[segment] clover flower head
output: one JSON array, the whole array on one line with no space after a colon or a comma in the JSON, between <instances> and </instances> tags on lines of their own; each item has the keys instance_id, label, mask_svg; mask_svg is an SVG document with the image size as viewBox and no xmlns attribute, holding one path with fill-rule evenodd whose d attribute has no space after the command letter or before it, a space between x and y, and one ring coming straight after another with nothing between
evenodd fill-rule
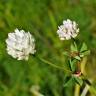
<instances>
[{"instance_id":1,"label":"clover flower head","mask_svg":"<svg viewBox=\"0 0 96 96\"><path fill-rule=\"evenodd\" d=\"M74 38L78 35L79 31L78 24L74 21L70 21L72 20L68 19L63 21L63 25L61 25L57 28L59 28L57 31L58 36L59 35L60 40L68 40L72 38Z\"/></svg>"},{"instance_id":2,"label":"clover flower head","mask_svg":"<svg viewBox=\"0 0 96 96\"><path fill-rule=\"evenodd\" d=\"M34 37L29 33L31 32L26 32L23 30L21 30L15 29L15 32L11 33L8 34L8 38L6 39L7 49L8 54L12 56L13 58L17 58L19 60L24 60L22 59L27 60L28 60L29 56L29 54L34 54L36 52L35 47L35 41Z\"/></svg>"}]
</instances>

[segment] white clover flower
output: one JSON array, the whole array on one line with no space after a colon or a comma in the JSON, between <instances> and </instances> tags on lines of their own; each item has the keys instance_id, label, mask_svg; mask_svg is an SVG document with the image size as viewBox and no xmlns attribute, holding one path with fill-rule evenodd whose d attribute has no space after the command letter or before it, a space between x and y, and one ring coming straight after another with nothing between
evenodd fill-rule
<instances>
[{"instance_id":1,"label":"white clover flower","mask_svg":"<svg viewBox=\"0 0 96 96\"><path fill-rule=\"evenodd\" d=\"M40 86L36 85L32 85L30 89L30 92L35 96L45 96L39 92L40 88Z\"/></svg>"},{"instance_id":2,"label":"white clover flower","mask_svg":"<svg viewBox=\"0 0 96 96\"><path fill-rule=\"evenodd\" d=\"M17 29L15 29L15 32L11 33L8 34L8 38L6 39L7 49L8 54L12 56L13 58L17 58L19 60L24 60L22 59L28 60L29 54L34 54L36 52L35 47L35 40L32 35L28 32L23 31L25 30L20 30L20 31Z\"/></svg>"},{"instance_id":3,"label":"white clover flower","mask_svg":"<svg viewBox=\"0 0 96 96\"><path fill-rule=\"evenodd\" d=\"M72 21L68 19L63 21L63 25L61 25L57 28L59 28L57 31L58 36L59 35L60 40L68 40L72 38L74 38L78 35L79 31L79 29L76 22L74 21Z\"/></svg>"}]
</instances>

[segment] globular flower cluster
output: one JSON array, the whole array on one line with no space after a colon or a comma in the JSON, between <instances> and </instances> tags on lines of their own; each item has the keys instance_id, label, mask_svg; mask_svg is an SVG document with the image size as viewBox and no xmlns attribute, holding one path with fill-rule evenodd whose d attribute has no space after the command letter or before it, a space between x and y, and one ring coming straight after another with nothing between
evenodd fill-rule
<instances>
[{"instance_id":1,"label":"globular flower cluster","mask_svg":"<svg viewBox=\"0 0 96 96\"><path fill-rule=\"evenodd\" d=\"M22 59L28 60L29 56L29 54L34 54L36 52L35 47L35 40L33 36L28 32L23 31L25 30L20 30L20 31L17 29L15 29L15 32L11 33L8 34L8 38L6 39L7 49L8 54L12 56L13 58L17 58L19 60L24 60Z\"/></svg>"},{"instance_id":2,"label":"globular flower cluster","mask_svg":"<svg viewBox=\"0 0 96 96\"><path fill-rule=\"evenodd\" d=\"M12 57L17 59L18 60L24 60L22 59L28 60L29 56L29 54L34 54L36 52L35 47L35 41L34 37L29 33L31 32L26 32L23 30L21 30L15 29L15 32L11 33L8 34L8 38L6 39L7 49L8 54L12 56ZM58 34L61 40L68 40L72 38L74 38L78 35L79 31L79 29L77 23L74 21L72 21L68 19L63 21L63 25L60 25L58 30L57 31Z\"/></svg>"},{"instance_id":3,"label":"globular flower cluster","mask_svg":"<svg viewBox=\"0 0 96 96\"><path fill-rule=\"evenodd\" d=\"M68 19L63 21L63 25L61 25L57 28L59 28L57 31L58 36L59 34L60 40L68 40L72 38L74 38L78 35L79 31L79 29L77 23L74 21L72 21Z\"/></svg>"}]
</instances>

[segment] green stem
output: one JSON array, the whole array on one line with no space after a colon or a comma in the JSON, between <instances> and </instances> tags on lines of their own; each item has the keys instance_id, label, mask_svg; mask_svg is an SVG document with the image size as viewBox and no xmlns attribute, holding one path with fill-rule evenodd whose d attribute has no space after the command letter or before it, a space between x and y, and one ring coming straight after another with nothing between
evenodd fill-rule
<instances>
[{"instance_id":1,"label":"green stem","mask_svg":"<svg viewBox=\"0 0 96 96\"><path fill-rule=\"evenodd\" d=\"M38 56L37 58L44 63L45 63L53 67L64 71L70 74L72 74L72 71L69 70L64 68L64 67L57 66L56 64L51 63L51 62L44 59Z\"/></svg>"},{"instance_id":2,"label":"green stem","mask_svg":"<svg viewBox=\"0 0 96 96\"><path fill-rule=\"evenodd\" d=\"M74 96L79 96L80 92L80 85L76 84L75 87L75 89Z\"/></svg>"},{"instance_id":3,"label":"green stem","mask_svg":"<svg viewBox=\"0 0 96 96\"><path fill-rule=\"evenodd\" d=\"M81 94L81 96L86 96L89 89L90 88L89 85L86 84L86 85Z\"/></svg>"},{"instance_id":4,"label":"green stem","mask_svg":"<svg viewBox=\"0 0 96 96\"><path fill-rule=\"evenodd\" d=\"M87 86L88 84L90 93L92 93L93 95L93 92L95 96L96 94L96 89L90 81L83 75L84 81L86 84Z\"/></svg>"},{"instance_id":5,"label":"green stem","mask_svg":"<svg viewBox=\"0 0 96 96\"><path fill-rule=\"evenodd\" d=\"M86 86L89 86L88 90L86 90L91 92L89 93L94 93L96 96L96 88L93 88L95 87L91 84L93 83L89 81L86 77L87 76L84 76L85 67L87 60L87 58L83 58L83 60L81 64L81 66L82 78L86 84Z\"/></svg>"},{"instance_id":6,"label":"green stem","mask_svg":"<svg viewBox=\"0 0 96 96\"><path fill-rule=\"evenodd\" d=\"M94 86L89 86L89 89L90 93L94 94L92 93L94 93L95 96L96 96L96 88L92 87Z\"/></svg>"}]
</instances>

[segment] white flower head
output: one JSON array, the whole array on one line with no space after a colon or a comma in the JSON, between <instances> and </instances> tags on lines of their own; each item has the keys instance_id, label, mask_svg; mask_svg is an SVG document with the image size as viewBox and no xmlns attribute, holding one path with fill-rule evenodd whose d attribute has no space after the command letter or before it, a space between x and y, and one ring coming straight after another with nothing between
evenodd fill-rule
<instances>
[{"instance_id":1,"label":"white flower head","mask_svg":"<svg viewBox=\"0 0 96 96\"><path fill-rule=\"evenodd\" d=\"M58 36L59 35L60 40L68 40L72 38L74 38L78 35L79 31L78 24L74 21L70 21L72 20L68 19L63 21L63 25L61 25L57 28L59 28L57 31Z\"/></svg>"},{"instance_id":2,"label":"white flower head","mask_svg":"<svg viewBox=\"0 0 96 96\"><path fill-rule=\"evenodd\" d=\"M13 58L17 58L19 60L24 60L22 59L28 60L29 56L29 54L34 54L36 52L35 47L35 40L33 36L28 32L26 32L23 30L21 30L15 29L15 32L11 33L8 34L8 38L6 39L7 49L8 54L12 56Z\"/></svg>"}]
</instances>

